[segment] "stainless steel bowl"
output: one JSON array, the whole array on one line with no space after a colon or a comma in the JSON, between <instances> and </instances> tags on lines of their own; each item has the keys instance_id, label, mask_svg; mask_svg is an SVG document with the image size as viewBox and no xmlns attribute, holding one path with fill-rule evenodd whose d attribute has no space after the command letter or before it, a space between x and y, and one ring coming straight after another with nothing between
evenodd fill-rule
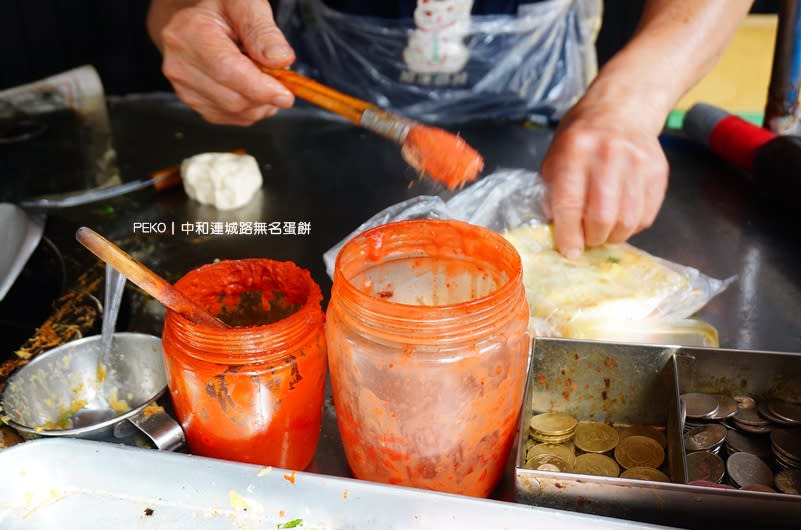
<instances>
[{"instance_id":1,"label":"stainless steel bowl","mask_svg":"<svg viewBox=\"0 0 801 530\"><path fill-rule=\"evenodd\" d=\"M160 449L173 450L183 445L184 437L180 426L155 403L165 392L166 386L161 339L150 335L133 333L115 333L112 350L106 365L100 362L100 336L92 336L70 342L40 355L9 378L0 401L7 423L27 438L42 437L72 437L125 443L132 438L133 426L138 427Z\"/></svg>"}]
</instances>

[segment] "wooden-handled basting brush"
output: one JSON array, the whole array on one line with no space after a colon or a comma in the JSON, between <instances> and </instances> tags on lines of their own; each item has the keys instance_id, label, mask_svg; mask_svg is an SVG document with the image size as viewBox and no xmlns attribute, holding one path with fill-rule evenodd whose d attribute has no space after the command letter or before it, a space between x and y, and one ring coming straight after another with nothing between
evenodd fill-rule
<instances>
[{"instance_id":1,"label":"wooden-handled basting brush","mask_svg":"<svg viewBox=\"0 0 801 530\"><path fill-rule=\"evenodd\" d=\"M461 137L439 128L427 126L383 110L371 103L349 96L290 70L261 67L264 72L276 78L296 96L345 118L357 125L377 133L402 145L402 155L408 164L452 189L474 180L483 168L483 160L480 154L466 143Z\"/></svg>"}]
</instances>

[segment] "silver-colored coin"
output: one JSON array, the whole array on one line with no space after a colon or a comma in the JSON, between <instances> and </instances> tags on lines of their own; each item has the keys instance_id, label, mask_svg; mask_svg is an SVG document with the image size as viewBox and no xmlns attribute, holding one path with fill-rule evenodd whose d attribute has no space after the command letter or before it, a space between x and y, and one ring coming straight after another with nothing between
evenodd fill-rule
<instances>
[{"instance_id":1,"label":"silver-colored coin","mask_svg":"<svg viewBox=\"0 0 801 530\"><path fill-rule=\"evenodd\" d=\"M761 437L750 436L735 430L727 431L726 440L726 444L728 451L732 454L738 452L746 452L762 458L768 458L771 454L770 449L770 445L767 440Z\"/></svg>"},{"instance_id":2,"label":"silver-colored coin","mask_svg":"<svg viewBox=\"0 0 801 530\"><path fill-rule=\"evenodd\" d=\"M736 429L747 433L756 434L766 434L771 432L774 428L774 424L768 422L768 424L760 426L753 425L741 423L737 421L736 417L731 419Z\"/></svg>"},{"instance_id":3,"label":"silver-colored coin","mask_svg":"<svg viewBox=\"0 0 801 530\"><path fill-rule=\"evenodd\" d=\"M773 456L776 464L783 469L801 469L801 463L786 458L786 456L779 452L774 450Z\"/></svg>"},{"instance_id":4,"label":"silver-colored coin","mask_svg":"<svg viewBox=\"0 0 801 530\"><path fill-rule=\"evenodd\" d=\"M773 487L762 484L750 484L746 485L739 489L745 491L755 491L767 493L778 493Z\"/></svg>"},{"instance_id":5,"label":"silver-colored coin","mask_svg":"<svg viewBox=\"0 0 801 530\"><path fill-rule=\"evenodd\" d=\"M781 429L776 429L770 434L771 441L775 449L787 455L790 459L801 461L801 431L797 430Z\"/></svg>"},{"instance_id":6,"label":"silver-colored coin","mask_svg":"<svg viewBox=\"0 0 801 530\"><path fill-rule=\"evenodd\" d=\"M725 465L723 461L719 456L703 451L688 453L686 460L688 469L688 482L700 480L717 483L722 480L725 473Z\"/></svg>"},{"instance_id":7,"label":"silver-colored coin","mask_svg":"<svg viewBox=\"0 0 801 530\"><path fill-rule=\"evenodd\" d=\"M711 450L715 448L719 448L726 438L727 431L725 427L719 424L710 424L702 428L692 431L686 434L684 438L686 450L690 452L697 451L704 451Z\"/></svg>"},{"instance_id":8,"label":"silver-colored coin","mask_svg":"<svg viewBox=\"0 0 801 530\"><path fill-rule=\"evenodd\" d=\"M772 413L788 423L796 425L801 424L801 404L798 404L782 400L775 399L777 400L771 400L768 404L768 408Z\"/></svg>"},{"instance_id":9,"label":"silver-colored coin","mask_svg":"<svg viewBox=\"0 0 801 530\"><path fill-rule=\"evenodd\" d=\"M738 487L749 484L758 484L773 485L773 473L768 465L762 460L754 455L747 453L741 452L733 455L726 461L726 470L729 476Z\"/></svg>"},{"instance_id":10,"label":"silver-colored coin","mask_svg":"<svg viewBox=\"0 0 801 530\"><path fill-rule=\"evenodd\" d=\"M789 422L782 418L778 416L770 409L770 405L772 401L763 401L758 403L757 409L759 414L764 418L774 423L781 425L793 425L793 423Z\"/></svg>"},{"instance_id":11,"label":"silver-colored coin","mask_svg":"<svg viewBox=\"0 0 801 530\"><path fill-rule=\"evenodd\" d=\"M784 470L777 473L774 479L775 486L782 492L788 494L801 495L801 470L796 469L794 470Z\"/></svg>"},{"instance_id":12,"label":"silver-colored coin","mask_svg":"<svg viewBox=\"0 0 801 530\"><path fill-rule=\"evenodd\" d=\"M719 420L729 418L738 412L738 403L730 396L719 394L721 395L713 395L718 401L718 410L708 419Z\"/></svg>"},{"instance_id":13,"label":"silver-colored coin","mask_svg":"<svg viewBox=\"0 0 801 530\"><path fill-rule=\"evenodd\" d=\"M684 405L686 412L686 417L691 418L708 418L716 413L719 407L717 398L713 395L700 393L686 393L681 395L681 400Z\"/></svg>"},{"instance_id":14,"label":"silver-colored coin","mask_svg":"<svg viewBox=\"0 0 801 530\"><path fill-rule=\"evenodd\" d=\"M737 413L732 417L733 421L737 424L745 424L751 426L765 426L770 424L769 420L762 417L758 412L758 407L753 407L755 408L738 409Z\"/></svg>"},{"instance_id":15,"label":"silver-colored coin","mask_svg":"<svg viewBox=\"0 0 801 530\"><path fill-rule=\"evenodd\" d=\"M771 447L773 454L776 458L780 458L786 462L793 467L801 469L801 459L799 459L794 455L785 451L782 447L772 444Z\"/></svg>"}]
</instances>

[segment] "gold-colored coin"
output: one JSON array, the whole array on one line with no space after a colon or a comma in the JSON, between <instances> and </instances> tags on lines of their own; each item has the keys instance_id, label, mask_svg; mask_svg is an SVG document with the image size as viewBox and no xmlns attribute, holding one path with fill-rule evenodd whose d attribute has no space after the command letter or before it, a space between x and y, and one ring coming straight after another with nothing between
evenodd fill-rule
<instances>
[{"instance_id":1,"label":"gold-colored coin","mask_svg":"<svg viewBox=\"0 0 801 530\"><path fill-rule=\"evenodd\" d=\"M538 442L543 443L560 444L568 441L575 436L573 432L563 435L558 435L554 436L550 435L545 435L541 433L534 433L530 432L530 437Z\"/></svg>"},{"instance_id":2,"label":"gold-colored coin","mask_svg":"<svg viewBox=\"0 0 801 530\"><path fill-rule=\"evenodd\" d=\"M577 448L589 453L604 453L610 451L616 447L619 440L619 436L616 430L612 427L603 423L591 422L582 422L576 426L574 442Z\"/></svg>"},{"instance_id":3,"label":"gold-colored coin","mask_svg":"<svg viewBox=\"0 0 801 530\"><path fill-rule=\"evenodd\" d=\"M532 433L536 433L553 436L565 435L572 432L575 428L578 422L575 418L566 414L559 413L547 412L532 417L529 422L529 427Z\"/></svg>"},{"instance_id":4,"label":"gold-colored coin","mask_svg":"<svg viewBox=\"0 0 801 530\"><path fill-rule=\"evenodd\" d=\"M587 453L577 456L574 468L574 472L578 473L601 476L612 477L617 477L620 473L619 465L611 458L602 454Z\"/></svg>"},{"instance_id":5,"label":"gold-colored coin","mask_svg":"<svg viewBox=\"0 0 801 530\"><path fill-rule=\"evenodd\" d=\"M535 443L526 453L526 461L533 457L540 454L547 453L547 449L554 446L563 447L573 456L567 459L572 465L575 460L576 450L575 446L571 440L560 444ZM540 445L545 446L544 448L534 449ZM562 454L561 449L555 450Z\"/></svg>"},{"instance_id":6,"label":"gold-colored coin","mask_svg":"<svg viewBox=\"0 0 801 530\"><path fill-rule=\"evenodd\" d=\"M538 444L529 451L527 456L529 461L544 454L555 456L565 461L572 467L575 465L576 457L573 447L559 444Z\"/></svg>"},{"instance_id":7,"label":"gold-colored coin","mask_svg":"<svg viewBox=\"0 0 801 530\"><path fill-rule=\"evenodd\" d=\"M663 449L667 447L667 440L663 431L652 426L637 425L633 426L630 426L622 430L619 435L621 441L625 438L636 435L645 436L649 437L657 441L663 448Z\"/></svg>"},{"instance_id":8,"label":"gold-colored coin","mask_svg":"<svg viewBox=\"0 0 801 530\"><path fill-rule=\"evenodd\" d=\"M661 482L671 482L667 475L657 469L649 467L633 467L623 472L619 477L623 478L656 481Z\"/></svg>"},{"instance_id":9,"label":"gold-colored coin","mask_svg":"<svg viewBox=\"0 0 801 530\"><path fill-rule=\"evenodd\" d=\"M526 463L524 467L530 469L549 471L572 472L574 467L572 464L559 456L553 454L541 453L530 458ZM554 466L557 469L553 469Z\"/></svg>"},{"instance_id":10,"label":"gold-colored coin","mask_svg":"<svg viewBox=\"0 0 801 530\"><path fill-rule=\"evenodd\" d=\"M637 467L646 467L657 468L663 463L665 454L664 450L658 442L651 438L645 436L635 435L626 438L619 442L615 450L614 455L619 464L626 469Z\"/></svg>"}]
</instances>

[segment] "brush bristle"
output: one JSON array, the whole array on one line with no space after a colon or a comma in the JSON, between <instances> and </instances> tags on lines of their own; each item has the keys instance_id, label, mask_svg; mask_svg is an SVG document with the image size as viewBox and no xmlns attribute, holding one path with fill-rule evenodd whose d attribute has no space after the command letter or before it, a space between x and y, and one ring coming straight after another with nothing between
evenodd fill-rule
<instances>
[{"instance_id":1,"label":"brush bristle","mask_svg":"<svg viewBox=\"0 0 801 530\"><path fill-rule=\"evenodd\" d=\"M402 156L412 166L451 189L461 186L476 179L484 165L483 159L479 153L471 147L460 137L442 129L417 125L410 129L402 148Z\"/></svg>"}]
</instances>

